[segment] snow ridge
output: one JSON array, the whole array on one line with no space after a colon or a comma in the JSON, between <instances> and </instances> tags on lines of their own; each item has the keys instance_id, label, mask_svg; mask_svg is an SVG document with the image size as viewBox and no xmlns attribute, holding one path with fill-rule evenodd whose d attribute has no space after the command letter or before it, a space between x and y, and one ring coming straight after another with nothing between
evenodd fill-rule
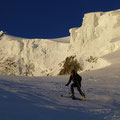
<instances>
[{"instance_id":1,"label":"snow ridge","mask_svg":"<svg viewBox=\"0 0 120 120\"><path fill-rule=\"evenodd\" d=\"M89 13L84 15L82 26L78 28L76 28L70 29L70 36L62 38L54 39L28 39L20 38L12 36L5 34L3 36L3 31L0 32L0 36L2 36L0 42L0 74L5 75L12 75L10 74L16 75L35 76L39 76L58 75L58 74L62 68L63 64L63 62L66 58L67 57L72 56L76 56L77 61L83 65L83 71L85 71L97 69L111 65L111 63L110 62L105 60L102 56L113 52L119 49L120 47L120 34L119 36L120 26L119 20L120 18L120 10L116 10L114 11L107 12L103 12ZM96 59L95 63L94 59Z\"/></svg>"}]
</instances>

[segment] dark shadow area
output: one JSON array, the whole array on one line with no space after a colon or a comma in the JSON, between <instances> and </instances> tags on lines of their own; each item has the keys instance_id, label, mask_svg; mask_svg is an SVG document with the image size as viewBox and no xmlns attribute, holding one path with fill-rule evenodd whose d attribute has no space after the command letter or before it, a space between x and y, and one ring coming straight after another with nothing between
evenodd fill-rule
<instances>
[{"instance_id":1,"label":"dark shadow area","mask_svg":"<svg viewBox=\"0 0 120 120\"><path fill-rule=\"evenodd\" d=\"M83 107L83 111L81 107L74 107L73 105L73 109L69 109L69 106L65 106L57 104L57 103L49 98L49 99L45 96L40 93L38 94L33 94L30 90L29 92L31 86L26 85L24 84L11 81L8 81L0 80L0 120L49 120L63 120L61 119L70 120L74 119L77 120L91 120L97 118L97 120L102 120L104 116L92 114L87 112ZM80 110L75 110L75 108L79 109ZM22 93L21 91L22 89Z\"/></svg>"}]
</instances>

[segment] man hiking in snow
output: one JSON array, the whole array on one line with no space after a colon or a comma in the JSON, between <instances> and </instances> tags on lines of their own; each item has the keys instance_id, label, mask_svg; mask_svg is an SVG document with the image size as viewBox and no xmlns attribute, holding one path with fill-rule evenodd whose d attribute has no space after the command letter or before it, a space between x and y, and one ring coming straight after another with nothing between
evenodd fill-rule
<instances>
[{"instance_id":1,"label":"man hiking in snow","mask_svg":"<svg viewBox=\"0 0 120 120\"><path fill-rule=\"evenodd\" d=\"M75 99L74 92L74 87L77 87L77 89L82 97L84 99L85 99L85 95L82 91L81 89L81 85L82 77L80 75L79 76L75 70L72 70L71 73L71 75L68 82L65 86L67 86L72 82L70 81L74 82L71 84L71 95L72 99Z\"/></svg>"}]
</instances>

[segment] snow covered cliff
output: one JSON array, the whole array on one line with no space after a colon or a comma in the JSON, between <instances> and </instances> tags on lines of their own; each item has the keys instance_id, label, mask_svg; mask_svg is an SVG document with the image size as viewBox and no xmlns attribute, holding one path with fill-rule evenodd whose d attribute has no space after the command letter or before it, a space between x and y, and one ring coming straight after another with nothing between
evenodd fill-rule
<instances>
[{"instance_id":1,"label":"snow covered cliff","mask_svg":"<svg viewBox=\"0 0 120 120\"><path fill-rule=\"evenodd\" d=\"M56 42L55 40L37 39L29 39L19 38L7 35L3 35L0 41L0 72L1 72L0 74L26 75L26 76L37 75L46 75L50 73L54 67L54 71L58 65L58 64L60 61L65 59L65 54L67 54L68 44L63 42L64 43ZM63 38L67 41L69 38Z\"/></svg>"},{"instance_id":2,"label":"snow covered cliff","mask_svg":"<svg viewBox=\"0 0 120 120\"><path fill-rule=\"evenodd\" d=\"M89 54L99 56L103 56L101 55L107 54L111 52L112 52L118 48L119 48L120 44L119 40L120 36L119 34L120 26L120 10L115 10L117 11L103 12L89 13L84 16L82 25L80 28L76 28L70 29L70 43L73 48L72 50L73 50L76 52L80 52L81 56L83 54ZM116 41L113 41L114 40Z\"/></svg>"},{"instance_id":3,"label":"snow covered cliff","mask_svg":"<svg viewBox=\"0 0 120 120\"><path fill-rule=\"evenodd\" d=\"M76 28L70 29L70 35L71 36L62 38L54 39L27 39L15 37L8 35L2 33L4 32L0 32L0 74L6 75L20 75L31 76L52 75L57 75L63 67L64 62L65 64L65 59L70 56L75 56L77 60L81 65L82 63L83 71L87 70L96 69L110 65L110 63L103 59L102 56L108 54L117 50L120 48L120 37L119 33L120 29L120 10L116 10L114 11L107 12L103 12L89 13L84 15L82 26L78 28Z\"/></svg>"},{"instance_id":4,"label":"snow covered cliff","mask_svg":"<svg viewBox=\"0 0 120 120\"><path fill-rule=\"evenodd\" d=\"M76 54L77 54L78 60L80 60L80 58L84 59L84 69L95 67L99 64L100 65L101 63L101 67L103 67L107 65L109 65L111 64L107 62L100 58L101 57L104 55L108 54L117 50L120 48L120 37L119 33L120 29L120 10L116 10L114 11L107 12L103 12L89 13L84 15L82 26L80 28L76 28L70 29L70 44L71 48L70 52ZM95 65L94 66L88 63L85 61L91 58L99 58L97 62L99 63ZM99 65L98 67L100 67Z\"/></svg>"}]
</instances>

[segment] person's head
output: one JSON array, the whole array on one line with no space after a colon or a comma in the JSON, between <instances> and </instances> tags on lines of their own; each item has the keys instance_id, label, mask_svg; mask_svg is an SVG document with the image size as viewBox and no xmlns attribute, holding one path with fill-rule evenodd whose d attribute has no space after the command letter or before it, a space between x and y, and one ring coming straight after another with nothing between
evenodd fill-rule
<instances>
[{"instance_id":1,"label":"person's head","mask_svg":"<svg viewBox=\"0 0 120 120\"><path fill-rule=\"evenodd\" d=\"M72 70L71 73L72 76L76 75L76 71L74 70Z\"/></svg>"}]
</instances>

